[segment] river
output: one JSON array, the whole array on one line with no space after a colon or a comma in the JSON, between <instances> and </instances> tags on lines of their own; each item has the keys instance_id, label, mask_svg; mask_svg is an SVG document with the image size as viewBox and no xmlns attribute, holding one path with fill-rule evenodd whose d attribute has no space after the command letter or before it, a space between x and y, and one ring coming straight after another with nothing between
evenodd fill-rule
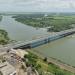
<instances>
[{"instance_id":1,"label":"river","mask_svg":"<svg viewBox=\"0 0 75 75\"><path fill-rule=\"evenodd\" d=\"M0 29L3 29L7 31L9 35L9 36L12 40L21 41L31 40L37 37L38 36L39 37L45 35L47 35L48 34L46 30L44 29L39 29L41 28L37 29L32 27L21 23L14 20L16 19L12 18L12 16L3 16L3 18L1 22L0 23Z\"/></svg>"},{"instance_id":2,"label":"river","mask_svg":"<svg viewBox=\"0 0 75 75\"><path fill-rule=\"evenodd\" d=\"M33 50L37 51L45 56L55 58L62 61L63 62L70 65L75 66L75 34L64 38L62 38L60 39L52 42L48 44L44 45L38 47L33 49Z\"/></svg>"},{"instance_id":3,"label":"river","mask_svg":"<svg viewBox=\"0 0 75 75\"><path fill-rule=\"evenodd\" d=\"M64 62L71 65L75 66L75 34L58 40L52 42L48 44L43 45L35 48L32 49L36 51L37 51L45 55L46 56L55 58ZM39 36L48 35L49 34L46 30L42 29L38 29L37 31L37 29L23 24L16 21L15 20L14 18L10 18L13 16L3 16L3 18L1 22L0 23L0 27L1 29L5 29L8 33L10 38L14 40L21 41L31 40L35 37Z\"/></svg>"}]
</instances>

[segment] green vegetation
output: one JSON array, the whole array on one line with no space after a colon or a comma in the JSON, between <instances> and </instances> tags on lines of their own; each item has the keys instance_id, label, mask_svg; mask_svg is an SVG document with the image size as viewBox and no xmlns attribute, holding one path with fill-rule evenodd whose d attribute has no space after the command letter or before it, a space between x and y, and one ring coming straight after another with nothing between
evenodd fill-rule
<instances>
[{"instance_id":1,"label":"green vegetation","mask_svg":"<svg viewBox=\"0 0 75 75\"><path fill-rule=\"evenodd\" d=\"M14 16L12 17L16 19L15 20L24 24L26 24L30 26L42 28L43 27L51 27L51 31L57 32L63 30L69 29L75 27L75 15L66 15L68 16L62 15L47 15L49 16L42 14L30 14L26 15L22 15Z\"/></svg>"},{"instance_id":2,"label":"green vegetation","mask_svg":"<svg viewBox=\"0 0 75 75\"><path fill-rule=\"evenodd\" d=\"M8 43L9 41L8 33L4 30L0 29L0 44L2 44L3 45Z\"/></svg>"},{"instance_id":3,"label":"green vegetation","mask_svg":"<svg viewBox=\"0 0 75 75\"><path fill-rule=\"evenodd\" d=\"M40 75L74 75L74 74L65 70L61 69L56 65L52 64L54 63L48 62L47 63L47 58L44 59L44 60L40 58L34 54L30 52L29 53L29 54L24 56L24 57L23 61L28 65L32 65L34 71L34 69L36 69ZM27 62L26 60L27 58Z\"/></svg>"}]
</instances>

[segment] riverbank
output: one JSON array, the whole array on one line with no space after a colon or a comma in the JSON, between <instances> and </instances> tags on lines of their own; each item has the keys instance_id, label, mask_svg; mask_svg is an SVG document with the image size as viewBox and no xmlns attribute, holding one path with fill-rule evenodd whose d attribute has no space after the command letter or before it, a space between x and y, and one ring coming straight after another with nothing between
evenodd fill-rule
<instances>
[{"instance_id":1,"label":"riverbank","mask_svg":"<svg viewBox=\"0 0 75 75\"><path fill-rule=\"evenodd\" d=\"M9 43L10 39L7 32L4 30L0 29L0 45L4 45Z\"/></svg>"},{"instance_id":2,"label":"riverbank","mask_svg":"<svg viewBox=\"0 0 75 75\"><path fill-rule=\"evenodd\" d=\"M31 14L27 15L28 14L24 15L20 15L14 16L12 17L16 19L15 20L24 24L26 24L33 27L40 28L50 27L48 30L48 31L57 32L65 30L70 29L74 27L75 27L75 14L74 16L72 15L68 16L64 15L63 16L59 15L54 15L50 16L52 15L45 16L42 14L43 15L39 14L40 15L36 14Z\"/></svg>"},{"instance_id":3,"label":"riverbank","mask_svg":"<svg viewBox=\"0 0 75 75\"><path fill-rule=\"evenodd\" d=\"M4 30L0 29L0 44L3 45L8 44L10 39L9 38L8 33Z\"/></svg>"},{"instance_id":4,"label":"riverbank","mask_svg":"<svg viewBox=\"0 0 75 75\"><path fill-rule=\"evenodd\" d=\"M56 59L50 58L51 59L47 58L47 60L46 61L44 61L46 57L43 56L42 54L38 54L37 52L31 50L27 50L30 54L29 56L32 55L29 59L31 59L31 58L33 59L32 56L37 57L36 59L34 58L37 61L37 64L39 64L42 67L39 67L39 69L40 71L44 71L42 72L43 74L42 75L43 75L44 73L52 73L52 75L60 75L61 73L62 75L74 75L75 72L75 70L73 71L72 70L69 70L69 66L68 69L66 69L56 64L58 61L55 60ZM30 64L32 63L32 61L30 61L31 63ZM62 66L64 66L61 64ZM47 74L44 74L47 75ZM43 73L43 72L45 72ZM28 56L27 56L28 57ZM71 67L70 67L71 68ZM37 68L36 68L37 69Z\"/></svg>"},{"instance_id":5,"label":"riverbank","mask_svg":"<svg viewBox=\"0 0 75 75\"><path fill-rule=\"evenodd\" d=\"M43 59L46 57L47 57L48 61L48 62L52 63L56 65L60 68L66 71L68 71L74 73L75 73L75 68L72 66L61 61L56 59L57 58L48 57L38 51L36 51L29 49L31 50L27 50L33 53L34 54L35 54Z\"/></svg>"}]
</instances>

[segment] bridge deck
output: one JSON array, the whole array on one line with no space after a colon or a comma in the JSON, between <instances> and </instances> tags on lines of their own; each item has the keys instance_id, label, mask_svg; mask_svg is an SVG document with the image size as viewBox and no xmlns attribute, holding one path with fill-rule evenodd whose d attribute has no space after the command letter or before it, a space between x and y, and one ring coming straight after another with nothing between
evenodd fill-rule
<instances>
[{"instance_id":1,"label":"bridge deck","mask_svg":"<svg viewBox=\"0 0 75 75\"><path fill-rule=\"evenodd\" d=\"M69 33L74 33L75 32L75 29L64 30L65 31L57 32L56 34L48 36L34 40L31 41L27 41L27 42L22 42L23 43L15 44L13 47L13 48L16 48L21 46L30 45L34 43L43 42L43 43L53 38L54 40L58 38L60 38L59 36L61 36L62 37L62 35L64 35ZM54 38L55 38L55 39Z\"/></svg>"}]
</instances>

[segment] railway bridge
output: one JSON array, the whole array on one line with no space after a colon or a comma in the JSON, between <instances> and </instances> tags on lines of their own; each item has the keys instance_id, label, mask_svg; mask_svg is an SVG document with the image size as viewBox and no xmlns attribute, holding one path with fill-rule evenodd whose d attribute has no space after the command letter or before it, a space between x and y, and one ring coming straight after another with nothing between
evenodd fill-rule
<instances>
[{"instance_id":1,"label":"railway bridge","mask_svg":"<svg viewBox=\"0 0 75 75\"><path fill-rule=\"evenodd\" d=\"M15 49L21 48L19 49L29 48L33 48L41 45L46 44L52 41L62 38L75 33L75 29L68 29L70 30L66 30L56 33L57 34L50 36L52 35L45 37L34 40L25 42L18 43L20 44L15 44L15 45L11 47Z\"/></svg>"}]
</instances>

